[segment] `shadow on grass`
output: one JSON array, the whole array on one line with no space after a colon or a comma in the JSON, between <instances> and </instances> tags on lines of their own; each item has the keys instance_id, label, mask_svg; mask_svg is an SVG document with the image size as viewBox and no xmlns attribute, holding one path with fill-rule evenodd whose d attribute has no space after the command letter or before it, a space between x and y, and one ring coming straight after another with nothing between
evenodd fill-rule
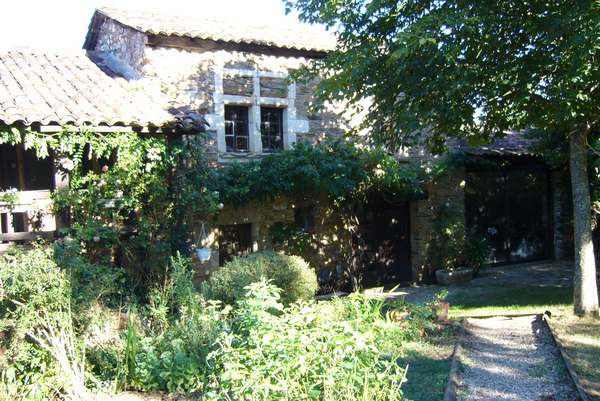
<instances>
[{"instance_id":1,"label":"shadow on grass","mask_svg":"<svg viewBox=\"0 0 600 401\"><path fill-rule=\"evenodd\" d=\"M403 392L407 400L418 401L427 401L442 400L448 378L451 362L451 358L457 336L457 332L453 328L449 328L442 332L438 332L437 335L415 342L403 344L401 351L402 355L397 362L403 366L408 365L407 380L402 386Z\"/></svg>"},{"instance_id":2,"label":"shadow on grass","mask_svg":"<svg viewBox=\"0 0 600 401\"><path fill-rule=\"evenodd\" d=\"M480 315L507 313L542 313L546 310L550 310L554 307L563 307L572 303L573 292L571 288L559 286L488 286L475 289L465 289L452 293L447 299L451 306L451 312L453 316L482 314Z\"/></svg>"},{"instance_id":3,"label":"shadow on grass","mask_svg":"<svg viewBox=\"0 0 600 401\"><path fill-rule=\"evenodd\" d=\"M436 359L414 351L399 360L399 363L405 366L408 364L407 380L402 386L403 392L407 399L414 401L422 401L441 400L446 386L451 363L450 358L442 359Z\"/></svg>"}]
</instances>

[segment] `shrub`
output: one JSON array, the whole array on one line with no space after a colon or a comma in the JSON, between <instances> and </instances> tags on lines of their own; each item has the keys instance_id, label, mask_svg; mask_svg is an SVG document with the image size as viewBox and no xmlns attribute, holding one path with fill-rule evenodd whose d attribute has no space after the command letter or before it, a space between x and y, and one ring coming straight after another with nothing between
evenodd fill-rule
<instances>
[{"instance_id":1,"label":"shrub","mask_svg":"<svg viewBox=\"0 0 600 401\"><path fill-rule=\"evenodd\" d=\"M382 303L359 295L332 302L301 302L285 307L279 301L280 290L263 281L247 286L247 294L238 301L233 320L233 331L219 336L219 348L209 355L209 365L215 368L206 400L238 400L267 401L282 400L335 401L399 401L404 400L400 387L404 377L405 369L398 365L396 355L383 353L377 343L389 334L387 330L393 328L394 323L386 319L381 310Z\"/></svg>"},{"instance_id":2,"label":"shrub","mask_svg":"<svg viewBox=\"0 0 600 401\"><path fill-rule=\"evenodd\" d=\"M214 339L227 328L229 308L222 308L219 302L204 301L193 286L191 266L188 259L178 256L170 260L170 272L164 285L153 290L149 302L141 316L137 316L136 310L130 310L127 330L125 334L126 345L121 362L122 386L139 390L149 391L160 390L172 392L189 392L200 391L204 388L207 370L206 359L214 344Z\"/></svg>"},{"instance_id":3,"label":"shrub","mask_svg":"<svg viewBox=\"0 0 600 401\"><path fill-rule=\"evenodd\" d=\"M68 344L75 346L71 329L70 300L70 286L68 277L55 262L52 247L37 245L29 250L17 249L11 253L0 257L0 330L3 334L1 346L8 350L0 364L0 368L3 372L1 390L12 394L13 399L41 400L54 398L58 392L71 386L63 369L70 361L67 353L61 361L56 358L59 346ZM55 341L59 336L61 341Z\"/></svg>"},{"instance_id":4,"label":"shrub","mask_svg":"<svg viewBox=\"0 0 600 401\"><path fill-rule=\"evenodd\" d=\"M224 266L212 273L208 282L204 287L204 294L209 299L217 299L232 305L246 293L245 287L264 278L271 281L274 285L282 290L281 300L285 305L298 300L308 300L313 298L318 288L317 278L313 269L300 257L281 254L268 251L235 258Z\"/></svg>"},{"instance_id":5,"label":"shrub","mask_svg":"<svg viewBox=\"0 0 600 401\"><path fill-rule=\"evenodd\" d=\"M85 392L82 353L82 336L88 327L98 322L98 310L103 310L101 304L105 302L112 303L112 298L120 293L121 276L118 270L85 262L74 248L36 244L31 249L17 248L0 257L0 347L7 350L0 360L1 379L0 393L10 394L11 399L41 400L54 399L58 394L65 393L77 397Z\"/></svg>"}]
</instances>

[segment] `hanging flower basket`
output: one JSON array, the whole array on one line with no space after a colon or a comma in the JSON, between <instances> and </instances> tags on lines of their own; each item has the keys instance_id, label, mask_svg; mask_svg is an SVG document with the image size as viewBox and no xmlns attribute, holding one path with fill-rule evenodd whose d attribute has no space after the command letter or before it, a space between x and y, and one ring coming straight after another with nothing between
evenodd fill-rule
<instances>
[{"instance_id":1,"label":"hanging flower basket","mask_svg":"<svg viewBox=\"0 0 600 401\"><path fill-rule=\"evenodd\" d=\"M212 252L210 248L206 247L196 248L196 255L199 260L203 263L209 261L211 257Z\"/></svg>"}]
</instances>

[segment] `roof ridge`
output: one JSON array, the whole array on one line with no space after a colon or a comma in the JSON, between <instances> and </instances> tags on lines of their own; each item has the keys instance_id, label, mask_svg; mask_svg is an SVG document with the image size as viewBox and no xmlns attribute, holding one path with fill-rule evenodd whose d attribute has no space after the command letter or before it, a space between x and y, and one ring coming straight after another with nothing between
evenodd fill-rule
<instances>
[{"instance_id":1,"label":"roof ridge","mask_svg":"<svg viewBox=\"0 0 600 401\"><path fill-rule=\"evenodd\" d=\"M137 10L115 7L102 7L97 9L95 14L115 21L129 28L148 35L172 36L237 43L244 43L277 48L293 49L311 52L328 52L335 48L335 34L322 26L303 23L290 17L276 18L266 22L238 17L223 17L215 15L178 15L147 10Z\"/></svg>"}]
</instances>

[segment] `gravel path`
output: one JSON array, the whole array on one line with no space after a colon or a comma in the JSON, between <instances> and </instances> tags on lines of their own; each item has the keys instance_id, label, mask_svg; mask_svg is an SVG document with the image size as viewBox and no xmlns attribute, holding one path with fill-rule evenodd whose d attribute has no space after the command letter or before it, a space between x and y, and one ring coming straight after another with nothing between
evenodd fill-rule
<instances>
[{"instance_id":1,"label":"gravel path","mask_svg":"<svg viewBox=\"0 0 600 401\"><path fill-rule=\"evenodd\" d=\"M575 401L579 399L549 332L539 317L528 316L515 318L499 317L484 319L466 319L465 324L466 334L463 345L461 377L457 400L462 401Z\"/></svg>"}]
</instances>

